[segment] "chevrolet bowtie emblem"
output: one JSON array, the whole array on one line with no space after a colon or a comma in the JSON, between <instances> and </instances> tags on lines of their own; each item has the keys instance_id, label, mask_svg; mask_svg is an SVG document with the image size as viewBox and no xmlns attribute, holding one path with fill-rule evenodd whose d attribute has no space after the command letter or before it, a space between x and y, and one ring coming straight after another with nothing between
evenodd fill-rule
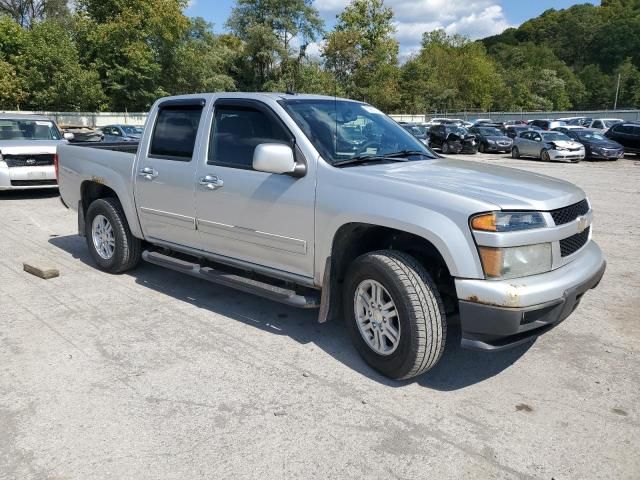
<instances>
[{"instance_id":1,"label":"chevrolet bowtie emblem","mask_svg":"<svg viewBox=\"0 0 640 480\"><path fill-rule=\"evenodd\" d=\"M583 216L582 217L578 217L578 222L579 220L578 227L578 233L582 233L588 226L588 221L587 217Z\"/></svg>"}]
</instances>

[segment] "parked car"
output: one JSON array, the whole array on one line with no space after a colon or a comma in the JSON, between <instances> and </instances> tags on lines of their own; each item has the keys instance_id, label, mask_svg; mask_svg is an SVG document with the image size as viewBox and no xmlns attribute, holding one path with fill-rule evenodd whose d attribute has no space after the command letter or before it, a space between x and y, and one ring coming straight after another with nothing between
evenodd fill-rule
<instances>
[{"instance_id":1,"label":"parked car","mask_svg":"<svg viewBox=\"0 0 640 480\"><path fill-rule=\"evenodd\" d=\"M132 141L136 142L140 140L143 131L142 127L131 125L123 125L120 124L116 125L109 125L101 128L103 133L105 142L127 142Z\"/></svg>"},{"instance_id":2,"label":"parked car","mask_svg":"<svg viewBox=\"0 0 640 480\"><path fill-rule=\"evenodd\" d=\"M489 123L493 123L493 120L488 118L478 118L480 119L471 120L472 125L475 126L481 124Z\"/></svg>"},{"instance_id":3,"label":"parked car","mask_svg":"<svg viewBox=\"0 0 640 480\"><path fill-rule=\"evenodd\" d=\"M69 137L69 141L74 142L98 142L103 141L103 134L100 130L86 126L80 125L68 125L64 126L59 126L64 135L66 133L71 133L73 137Z\"/></svg>"},{"instance_id":4,"label":"parked car","mask_svg":"<svg viewBox=\"0 0 640 480\"><path fill-rule=\"evenodd\" d=\"M592 210L583 190L565 181L519 170L473 162L436 158L429 149L380 111L364 103L328 97L277 94L217 93L164 98L154 103L140 143L131 143L132 154L121 151L127 145L99 144L62 145L59 151L60 189L63 203L78 211L78 228L97 267L116 274L134 268L141 259L193 276L303 308L319 307L319 321L342 318L359 352L372 367L392 378L409 378L431 369L444 352L448 318L459 318L463 347L495 351L521 344L553 328L572 313L585 293L598 284L606 268L602 252L591 237ZM332 132L353 124L361 125L365 141L360 151L346 153L337 148Z\"/></svg>"},{"instance_id":5,"label":"parked car","mask_svg":"<svg viewBox=\"0 0 640 480\"><path fill-rule=\"evenodd\" d=\"M543 130L551 130L554 128L566 125L566 122L550 119L537 119L529 122L529 125L538 127Z\"/></svg>"},{"instance_id":6,"label":"parked car","mask_svg":"<svg viewBox=\"0 0 640 480\"><path fill-rule=\"evenodd\" d=\"M429 129L429 144L432 148L436 148L441 150L443 154L449 154L466 153L475 154L478 150L478 144L475 135L470 134L466 128L459 126L450 124L434 125Z\"/></svg>"},{"instance_id":7,"label":"parked car","mask_svg":"<svg viewBox=\"0 0 640 480\"><path fill-rule=\"evenodd\" d=\"M404 129L406 130L419 140L426 145L429 145L428 127L422 125L412 124L401 124Z\"/></svg>"},{"instance_id":8,"label":"parked car","mask_svg":"<svg viewBox=\"0 0 640 480\"><path fill-rule=\"evenodd\" d=\"M520 134L514 141L512 149L512 158L529 157L539 158L545 161L559 161L576 163L585 158L585 147L561 132L549 131L538 132L536 131L528 131Z\"/></svg>"},{"instance_id":9,"label":"parked car","mask_svg":"<svg viewBox=\"0 0 640 480\"><path fill-rule=\"evenodd\" d=\"M513 140L515 138L520 134L527 131L531 131L533 129L527 125L506 125L504 131L505 135Z\"/></svg>"},{"instance_id":10,"label":"parked car","mask_svg":"<svg viewBox=\"0 0 640 480\"><path fill-rule=\"evenodd\" d=\"M481 125L469 129L469 133L475 135L478 145L478 149L481 153L490 152L510 152L513 142L514 141L499 129L495 127Z\"/></svg>"},{"instance_id":11,"label":"parked car","mask_svg":"<svg viewBox=\"0 0 640 480\"><path fill-rule=\"evenodd\" d=\"M636 122L625 122L623 123L617 124L610 128L605 134L606 137L622 145L626 153L634 153L640 156L640 123Z\"/></svg>"},{"instance_id":12,"label":"parked car","mask_svg":"<svg viewBox=\"0 0 640 480\"><path fill-rule=\"evenodd\" d=\"M528 123L527 121L523 120L508 120L504 122L503 122L506 128L508 126L523 125L527 125Z\"/></svg>"},{"instance_id":13,"label":"parked car","mask_svg":"<svg viewBox=\"0 0 640 480\"><path fill-rule=\"evenodd\" d=\"M567 136L580 143L585 146L585 158L591 160L616 160L624 157L624 149L622 145L615 141L611 140L606 137L598 130L580 128L582 129L573 129L566 132Z\"/></svg>"},{"instance_id":14,"label":"parked car","mask_svg":"<svg viewBox=\"0 0 640 480\"><path fill-rule=\"evenodd\" d=\"M570 131L580 130L584 130L587 128L586 127L575 125L571 125L567 124L567 125L559 127L556 127L551 130L556 131L566 134Z\"/></svg>"},{"instance_id":15,"label":"parked car","mask_svg":"<svg viewBox=\"0 0 640 480\"><path fill-rule=\"evenodd\" d=\"M58 146L65 143L72 138L72 134L62 134L55 122L45 116L0 114L0 190L28 189L41 188L56 188L55 157Z\"/></svg>"},{"instance_id":16,"label":"parked car","mask_svg":"<svg viewBox=\"0 0 640 480\"><path fill-rule=\"evenodd\" d=\"M619 123L623 123L625 121L621 119L605 118L601 118L599 119L592 119L586 126L587 128L601 130L599 131L605 132L614 125Z\"/></svg>"}]
</instances>

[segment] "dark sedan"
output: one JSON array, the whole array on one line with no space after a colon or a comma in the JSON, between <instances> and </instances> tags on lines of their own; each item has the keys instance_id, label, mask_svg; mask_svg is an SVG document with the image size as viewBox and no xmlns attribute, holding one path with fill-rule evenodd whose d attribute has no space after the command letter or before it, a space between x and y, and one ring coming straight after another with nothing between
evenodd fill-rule
<instances>
[{"instance_id":1,"label":"dark sedan","mask_svg":"<svg viewBox=\"0 0 640 480\"><path fill-rule=\"evenodd\" d=\"M505 135L500 129L492 126L479 125L479 126L470 128L469 132L475 135L478 142L480 153L491 152L510 152L512 147L513 141L510 137Z\"/></svg>"},{"instance_id":2,"label":"dark sedan","mask_svg":"<svg viewBox=\"0 0 640 480\"><path fill-rule=\"evenodd\" d=\"M473 154L477 153L478 145L475 135L469 133L466 128L454 125L448 124L446 125L436 125L431 127L429 131L429 145L433 148L440 149L443 154L456 153L469 153Z\"/></svg>"},{"instance_id":3,"label":"dark sedan","mask_svg":"<svg viewBox=\"0 0 640 480\"><path fill-rule=\"evenodd\" d=\"M585 149L585 159L592 160L616 160L624 156L624 149L622 145L604 136L600 131L589 129L576 129L565 132L570 138L584 145Z\"/></svg>"}]
</instances>

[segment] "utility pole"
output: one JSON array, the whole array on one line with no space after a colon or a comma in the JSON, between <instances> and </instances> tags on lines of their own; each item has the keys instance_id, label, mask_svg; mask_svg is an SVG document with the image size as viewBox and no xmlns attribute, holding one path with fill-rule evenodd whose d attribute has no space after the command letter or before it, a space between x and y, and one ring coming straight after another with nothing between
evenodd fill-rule
<instances>
[{"instance_id":1,"label":"utility pole","mask_svg":"<svg viewBox=\"0 0 640 480\"><path fill-rule=\"evenodd\" d=\"M620 87L621 75L619 72L617 83L616 93L615 97L614 106L614 112L617 108L617 106L619 91Z\"/></svg>"}]
</instances>

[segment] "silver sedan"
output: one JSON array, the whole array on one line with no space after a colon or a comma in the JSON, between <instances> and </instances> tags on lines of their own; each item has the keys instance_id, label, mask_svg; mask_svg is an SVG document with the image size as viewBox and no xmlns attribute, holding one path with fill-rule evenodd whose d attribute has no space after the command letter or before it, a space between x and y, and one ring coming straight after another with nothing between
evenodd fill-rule
<instances>
[{"instance_id":1,"label":"silver sedan","mask_svg":"<svg viewBox=\"0 0 640 480\"><path fill-rule=\"evenodd\" d=\"M585 158L585 147L580 143L576 142L566 135L560 132L554 131L527 131L522 133L514 139L514 143L511 152L513 158L528 157L540 158L544 161L579 162Z\"/></svg>"}]
</instances>

